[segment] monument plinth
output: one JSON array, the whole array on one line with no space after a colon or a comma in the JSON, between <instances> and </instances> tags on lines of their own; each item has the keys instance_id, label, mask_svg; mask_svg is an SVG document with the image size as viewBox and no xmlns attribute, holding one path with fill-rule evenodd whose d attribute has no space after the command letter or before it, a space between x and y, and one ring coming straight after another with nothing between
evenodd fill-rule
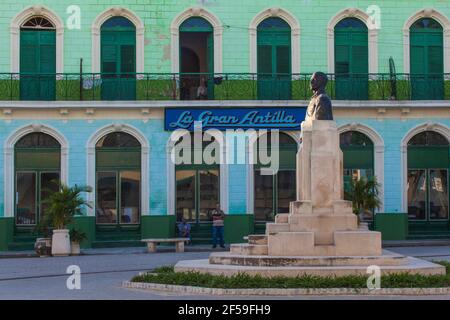
<instances>
[{"instance_id":1,"label":"monument plinth","mask_svg":"<svg viewBox=\"0 0 450 320\"><path fill-rule=\"evenodd\" d=\"M302 144L297 156L297 201L291 203L289 214L277 216L276 222L267 224L267 253L271 256L380 256L382 253L380 233L359 229L357 216L352 212L352 202L343 200L343 156L339 144L339 138L336 123L332 121L314 120L310 119L302 123Z\"/></svg>"},{"instance_id":2,"label":"monument plinth","mask_svg":"<svg viewBox=\"0 0 450 320\"><path fill-rule=\"evenodd\" d=\"M268 276L333 275L339 276L356 274L366 275L367 266L378 265L383 273L397 273L406 272L420 274L445 274L445 267L427 261L395 254L382 249L381 234L359 226L357 217L352 210L352 203L343 199L343 155L340 148L339 137L336 124L333 120L331 102L324 90L326 83L326 75L316 72L310 81L314 94L307 111L307 119L301 124L302 142L297 157L297 201L290 203L290 214L277 214L274 223L267 223L265 235L249 235L247 244L233 244L229 253L214 253L206 260L180 261L175 267L175 272L194 271L212 274L232 275L239 273Z\"/></svg>"}]
</instances>

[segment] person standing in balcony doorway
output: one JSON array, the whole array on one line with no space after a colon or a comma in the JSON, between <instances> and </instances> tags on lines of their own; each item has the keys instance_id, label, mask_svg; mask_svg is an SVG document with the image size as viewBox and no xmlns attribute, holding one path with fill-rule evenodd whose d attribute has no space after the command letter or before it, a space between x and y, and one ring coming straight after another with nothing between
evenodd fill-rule
<instances>
[{"instance_id":1,"label":"person standing in balcony doorway","mask_svg":"<svg viewBox=\"0 0 450 320\"><path fill-rule=\"evenodd\" d=\"M220 203L216 203L216 208L212 210L213 232L213 244L212 248L216 248L218 240L221 248L225 248L224 243L224 221L225 215L223 211L220 207Z\"/></svg>"}]
</instances>

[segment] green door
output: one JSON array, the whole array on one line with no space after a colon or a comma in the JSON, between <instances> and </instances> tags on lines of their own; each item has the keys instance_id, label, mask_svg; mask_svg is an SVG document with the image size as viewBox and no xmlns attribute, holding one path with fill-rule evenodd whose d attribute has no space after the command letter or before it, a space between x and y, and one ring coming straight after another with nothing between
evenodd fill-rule
<instances>
[{"instance_id":1,"label":"green door","mask_svg":"<svg viewBox=\"0 0 450 320\"><path fill-rule=\"evenodd\" d=\"M108 20L102 25L101 32L101 61L102 83L102 100L136 100L136 32L135 27L128 19L121 17L115 17Z\"/></svg>"},{"instance_id":2,"label":"green door","mask_svg":"<svg viewBox=\"0 0 450 320\"><path fill-rule=\"evenodd\" d=\"M257 48L258 96L259 100L287 100L291 99L291 79L292 75L291 66L291 31L290 27L284 20L277 18L268 18L258 25Z\"/></svg>"},{"instance_id":3,"label":"green door","mask_svg":"<svg viewBox=\"0 0 450 320\"><path fill-rule=\"evenodd\" d=\"M48 135L41 133L31 133L20 139L15 146L15 216L16 226L23 229L38 225L45 211L45 205L41 202L48 197L50 191L57 191L60 177L60 145L55 139Z\"/></svg>"},{"instance_id":4,"label":"green door","mask_svg":"<svg viewBox=\"0 0 450 320\"><path fill-rule=\"evenodd\" d=\"M129 134L121 132L116 132L107 135L100 139L96 146L96 203L95 207L96 213L97 235L97 239L111 240L115 237L133 237L137 234L140 227L141 207L141 146L138 140Z\"/></svg>"},{"instance_id":5,"label":"green door","mask_svg":"<svg viewBox=\"0 0 450 320\"><path fill-rule=\"evenodd\" d=\"M410 41L411 97L414 100L442 100L444 96L443 61L444 63L443 52L443 30L441 25L433 19L425 18L418 21L410 28Z\"/></svg>"},{"instance_id":6,"label":"green door","mask_svg":"<svg viewBox=\"0 0 450 320\"><path fill-rule=\"evenodd\" d=\"M368 100L368 33L366 25L360 20L355 18L348 18L339 22L335 28L335 63L336 85L336 99L343 100Z\"/></svg>"},{"instance_id":7,"label":"green door","mask_svg":"<svg viewBox=\"0 0 450 320\"><path fill-rule=\"evenodd\" d=\"M431 131L425 131L414 136L408 143L408 162L407 185L407 191L409 227L409 237L413 238L426 236L430 238L442 236L448 236L450 233L449 216L449 177L450 161L449 152L450 152L448 140L439 133Z\"/></svg>"},{"instance_id":8,"label":"green door","mask_svg":"<svg viewBox=\"0 0 450 320\"><path fill-rule=\"evenodd\" d=\"M22 100L55 100L56 82L56 34L54 30L22 29L20 33L20 95Z\"/></svg>"},{"instance_id":9,"label":"green door","mask_svg":"<svg viewBox=\"0 0 450 320\"><path fill-rule=\"evenodd\" d=\"M356 179L358 180L362 178L367 179L374 177L374 145L370 138L361 132L353 131L348 131L340 134L340 147L343 153L344 162L343 166L344 192L346 200L352 200L347 193L349 190L352 179ZM373 212L368 212L363 216L367 220L372 220L373 216Z\"/></svg>"}]
</instances>

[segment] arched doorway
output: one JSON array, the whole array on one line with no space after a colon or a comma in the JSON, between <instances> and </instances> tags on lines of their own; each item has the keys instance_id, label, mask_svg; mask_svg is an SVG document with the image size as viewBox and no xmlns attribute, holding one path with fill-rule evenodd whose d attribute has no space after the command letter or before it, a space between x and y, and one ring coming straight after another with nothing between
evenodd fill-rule
<instances>
[{"instance_id":1,"label":"arched doorway","mask_svg":"<svg viewBox=\"0 0 450 320\"><path fill-rule=\"evenodd\" d=\"M111 238L114 232L133 232L138 235L141 213L141 145L137 139L128 133L122 132L114 132L106 135L99 139L96 145L96 201L95 205L97 229L97 238L103 236Z\"/></svg>"},{"instance_id":2,"label":"arched doorway","mask_svg":"<svg viewBox=\"0 0 450 320\"><path fill-rule=\"evenodd\" d=\"M352 179L356 179L358 180L362 178L369 179L374 177L374 145L372 140L365 134L357 131L348 131L340 134L340 145L344 158L343 170L344 180L344 191L348 191ZM366 215L364 218L368 220L372 220L373 216Z\"/></svg>"},{"instance_id":3,"label":"arched doorway","mask_svg":"<svg viewBox=\"0 0 450 320\"><path fill-rule=\"evenodd\" d=\"M22 228L33 227L39 224L46 208L42 202L49 196L49 190L53 190L57 191L61 173L61 146L57 140L48 134L35 132L26 135L19 140L15 145L15 216L16 227Z\"/></svg>"},{"instance_id":4,"label":"arched doorway","mask_svg":"<svg viewBox=\"0 0 450 320\"><path fill-rule=\"evenodd\" d=\"M180 99L185 100L208 99L212 99L214 91L214 37L212 25L206 20L200 17L191 17L183 22L179 28L180 34L179 42L180 54L180 71L181 75L180 79L181 83L180 88Z\"/></svg>"},{"instance_id":5,"label":"arched doorway","mask_svg":"<svg viewBox=\"0 0 450 320\"><path fill-rule=\"evenodd\" d=\"M199 243L209 244L211 240L211 212L217 203L221 203L220 188L220 143L214 137L204 133L190 133L182 136L176 141L173 148L177 159L175 163L175 213L178 221L184 219L191 224L191 235L194 242ZM195 140L202 141L200 148L195 146ZM209 160L202 156L205 154L212 156Z\"/></svg>"},{"instance_id":6,"label":"arched doorway","mask_svg":"<svg viewBox=\"0 0 450 320\"><path fill-rule=\"evenodd\" d=\"M258 99L263 100L289 100L291 97L291 70L292 66L291 59L291 29L288 23L280 18L274 17L263 20L257 27L257 61L258 83Z\"/></svg>"},{"instance_id":7,"label":"arched doorway","mask_svg":"<svg viewBox=\"0 0 450 320\"><path fill-rule=\"evenodd\" d=\"M55 100L56 94L56 29L54 24L49 20L44 17L38 16L34 16L25 22L20 29L20 94L21 100Z\"/></svg>"},{"instance_id":8,"label":"arched doorway","mask_svg":"<svg viewBox=\"0 0 450 320\"><path fill-rule=\"evenodd\" d=\"M369 70L368 45L368 29L364 22L356 18L345 18L338 23L334 28L335 44L334 42L336 85L336 98L340 100L367 100L368 96L368 74Z\"/></svg>"},{"instance_id":9,"label":"arched doorway","mask_svg":"<svg viewBox=\"0 0 450 320\"><path fill-rule=\"evenodd\" d=\"M269 165L262 164L258 156L259 152L271 154L272 146L272 139L270 131L266 137L267 146L261 144L261 136L254 145L254 155L258 161L254 165L254 219L256 225L264 224L269 221L273 221L276 214L283 213L289 213L289 206L291 202L296 200L296 157L298 146L296 141L289 135L285 133L279 133L279 171L270 175L264 174L264 168L268 169Z\"/></svg>"},{"instance_id":10,"label":"arched doorway","mask_svg":"<svg viewBox=\"0 0 450 320\"><path fill-rule=\"evenodd\" d=\"M449 227L448 222L449 210L448 176L449 166L449 141L442 135L433 131L425 131L412 137L408 143L407 156L408 169L407 178L407 188L408 216L410 224L410 234L427 234L431 236L440 232L444 232L448 235Z\"/></svg>"},{"instance_id":11,"label":"arched doorway","mask_svg":"<svg viewBox=\"0 0 450 320\"><path fill-rule=\"evenodd\" d=\"M410 59L411 81L411 96L413 100L442 100L444 97L444 80L443 76L444 68L443 27L435 20L431 18L421 18L410 27Z\"/></svg>"},{"instance_id":12,"label":"arched doorway","mask_svg":"<svg viewBox=\"0 0 450 320\"><path fill-rule=\"evenodd\" d=\"M194 133L190 133L182 136L174 145L175 153L185 160L176 165L175 169L176 189L176 210L177 220L179 221L183 218L190 222L195 223L209 222L210 218L210 212L220 200L220 178L219 147L219 143L214 137L202 138L207 134L203 133L201 139L211 141L202 141L202 145L201 149L195 147L195 142ZM207 161L203 156L206 148L211 149L212 161ZM184 154L189 151L190 155Z\"/></svg>"},{"instance_id":13,"label":"arched doorway","mask_svg":"<svg viewBox=\"0 0 450 320\"><path fill-rule=\"evenodd\" d=\"M136 96L136 28L132 22L125 17L117 16L106 20L101 27L101 62L102 84L102 100L135 100Z\"/></svg>"}]
</instances>

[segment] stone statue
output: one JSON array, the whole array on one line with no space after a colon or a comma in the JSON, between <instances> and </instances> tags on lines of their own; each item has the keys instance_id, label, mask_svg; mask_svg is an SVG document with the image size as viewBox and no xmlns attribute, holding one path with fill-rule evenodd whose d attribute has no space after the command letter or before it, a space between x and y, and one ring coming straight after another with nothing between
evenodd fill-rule
<instances>
[{"instance_id":1,"label":"stone statue","mask_svg":"<svg viewBox=\"0 0 450 320\"><path fill-rule=\"evenodd\" d=\"M326 86L328 81L327 75L321 72L316 72L312 75L310 84L312 90L314 94L309 104L307 109L306 120L333 120L332 107L331 100L325 91Z\"/></svg>"}]
</instances>

